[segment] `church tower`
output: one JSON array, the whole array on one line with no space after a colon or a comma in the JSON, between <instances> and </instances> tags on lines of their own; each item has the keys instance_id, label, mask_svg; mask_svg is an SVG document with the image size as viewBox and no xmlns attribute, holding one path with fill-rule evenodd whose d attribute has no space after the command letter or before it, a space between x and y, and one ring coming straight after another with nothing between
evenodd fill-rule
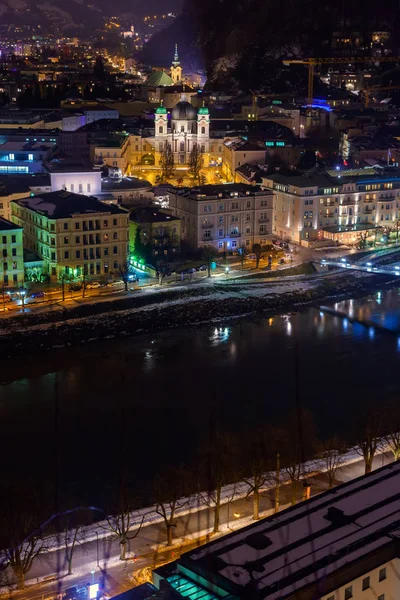
<instances>
[{"instance_id":1,"label":"church tower","mask_svg":"<svg viewBox=\"0 0 400 600\"><path fill-rule=\"evenodd\" d=\"M178 47L176 43L175 45L175 50L171 68L170 71L170 75L174 83L174 85L181 85L182 83L182 68L180 64L178 53Z\"/></svg>"}]
</instances>

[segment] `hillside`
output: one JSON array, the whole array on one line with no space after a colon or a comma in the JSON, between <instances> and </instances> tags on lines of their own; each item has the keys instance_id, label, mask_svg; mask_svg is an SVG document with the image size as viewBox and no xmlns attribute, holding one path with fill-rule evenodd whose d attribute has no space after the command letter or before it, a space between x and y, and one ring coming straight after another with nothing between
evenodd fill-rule
<instances>
[{"instance_id":1,"label":"hillside","mask_svg":"<svg viewBox=\"0 0 400 600\"><path fill-rule=\"evenodd\" d=\"M373 31L390 31L392 35L392 50L398 54L400 14L399 8L393 13L393 0L381 0L378 11L361 10L361 0L341 0L335 3L317 3L313 0L288 0L284 3L278 3L272 0L238 0L234 3L227 0L186 0L181 16L174 25L173 31L163 32L151 40L146 51L148 58L166 46L164 40L176 39L190 60L204 65L213 86L227 86L239 89L257 88L267 91L277 78L286 90L297 84L291 79L304 76L297 70L289 74L287 69L281 70L281 57L330 56L332 35L336 31L354 30L363 33Z\"/></svg>"}]
</instances>

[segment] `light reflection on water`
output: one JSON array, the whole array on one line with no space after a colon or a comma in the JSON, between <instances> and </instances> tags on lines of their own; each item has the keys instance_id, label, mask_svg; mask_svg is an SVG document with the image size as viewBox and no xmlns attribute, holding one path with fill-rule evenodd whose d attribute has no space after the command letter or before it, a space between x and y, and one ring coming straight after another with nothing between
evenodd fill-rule
<instances>
[{"instance_id":1,"label":"light reflection on water","mask_svg":"<svg viewBox=\"0 0 400 600\"><path fill-rule=\"evenodd\" d=\"M88 501L96 501L96 490L100 489L120 459L121 423L126 423L130 456L141 457L132 461L131 469L138 477L149 478L166 463L176 463L193 455L209 432L210 422L220 429L239 432L270 421L284 423L288 412L295 404L295 360L298 360L300 402L314 414L320 432L340 434L362 408L364 399L400 396L400 382L397 375L400 346L400 298L398 288L362 299L350 299L330 304L331 308L349 314L349 319L324 313L315 307L299 313L215 324L199 328L193 327L140 338L117 340L14 362L20 378L0 388L0 415L2 422L3 443L15 447L12 458L2 469L6 472L16 472L28 455L39 486L52 464L54 409L56 395L60 406L60 435L70 443L60 444L60 458L65 486L88 488ZM381 325L395 333L381 333L372 323ZM352 319L367 322L365 327ZM15 446L15 431L19 440Z\"/></svg>"}]
</instances>

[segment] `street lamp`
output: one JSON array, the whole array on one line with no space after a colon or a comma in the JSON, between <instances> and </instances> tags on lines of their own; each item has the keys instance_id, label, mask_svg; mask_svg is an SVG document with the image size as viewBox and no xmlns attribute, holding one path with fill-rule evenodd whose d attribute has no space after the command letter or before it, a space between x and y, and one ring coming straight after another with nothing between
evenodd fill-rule
<instances>
[{"instance_id":1,"label":"street lamp","mask_svg":"<svg viewBox=\"0 0 400 600\"><path fill-rule=\"evenodd\" d=\"M228 279L229 271L229 266L226 266L225 269L225 271L227 279Z\"/></svg>"},{"instance_id":2,"label":"street lamp","mask_svg":"<svg viewBox=\"0 0 400 600\"><path fill-rule=\"evenodd\" d=\"M22 308L22 312L24 312L25 300L26 292L27 291L23 289L19 291L19 296L21 300Z\"/></svg>"}]
</instances>

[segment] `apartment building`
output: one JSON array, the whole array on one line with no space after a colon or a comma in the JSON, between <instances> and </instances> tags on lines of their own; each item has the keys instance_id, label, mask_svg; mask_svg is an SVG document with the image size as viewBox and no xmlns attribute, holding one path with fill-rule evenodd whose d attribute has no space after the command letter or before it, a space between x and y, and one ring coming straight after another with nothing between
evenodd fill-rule
<instances>
[{"instance_id":1,"label":"apartment building","mask_svg":"<svg viewBox=\"0 0 400 600\"><path fill-rule=\"evenodd\" d=\"M397 461L362 477L357 478L290 508L235 531L184 554L176 561L158 568L153 573L153 580L156 587L164 592L164 598L170 590L174 598L198 598L236 600L396 600L400 594L398 531L400 526L400 509L398 498L400 479L400 462Z\"/></svg>"},{"instance_id":2,"label":"apartment building","mask_svg":"<svg viewBox=\"0 0 400 600\"><path fill-rule=\"evenodd\" d=\"M35 251L45 262L44 269L53 281L57 281L63 273L78 275L84 273L91 277L109 274L127 261L128 248L129 215L125 210L113 205L106 205L95 198L61 190L17 200L12 203L12 222L23 228L25 248Z\"/></svg>"},{"instance_id":3,"label":"apartment building","mask_svg":"<svg viewBox=\"0 0 400 600\"><path fill-rule=\"evenodd\" d=\"M130 159L130 142L128 134L106 134L105 136L95 139L94 135L91 141L91 150L94 164L99 165L104 165L108 167L112 167L119 170L122 176L126 173Z\"/></svg>"},{"instance_id":4,"label":"apartment building","mask_svg":"<svg viewBox=\"0 0 400 600\"><path fill-rule=\"evenodd\" d=\"M234 138L236 139L224 141L223 150L223 170L228 180L238 181L236 170L245 164L259 164L264 165L266 156L266 148L249 142L242 138Z\"/></svg>"},{"instance_id":5,"label":"apartment building","mask_svg":"<svg viewBox=\"0 0 400 600\"><path fill-rule=\"evenodd\" d=\"M152 255L156 257L162 254L169 255L178 253L180 249L181 231L180 227L181 223L180 219L169 214L163 212L152 206L142 206L130 211L130 218L129 245L131 254L135 254L135 242L138 228L140 232L141 242L148 248Z\"/></svg>"},{"instance_id":6,"label":"apartment building","mask_svg":"<svg viewBox=\"0 0 400 600\"><path fill-rule=\"evenodd\" d=\"M181 232L182 236L192 248L200 248L206 245L211 245L221 252L236 250L243 245L250 249L254 243L266 244L268 235L272 233L272 215L273 195L272 191L264 190L257 186L251 186L244 184L202 185L195 188L173 188L169 190L169 206L174 216L181 218Z\"/></svg>"},{"instance_id":7,"label":"apartment building","mask_svg":"<svg viewBox=\"0 0 400 600\"><path fill-rule=\"evenodd\" d=\"M400 217L400 169L390 169L366 168L359 169L318 171L301 175L297 173L289 174L277 173L263 178L262 187L274 192L273 206L274 212L273 233L282 238L294 242L307 245L317 240L329 239L343 243L355 243L362 234L372 235L377 228L383 227L392 228Z\"/></svg>"},{"instance_id":8,"label":"apartment building","mask_svg":"<svg viewBox=\"0 0 400 600\"><path fill-rule=\"evenodd\" d=\"M0 244L2 260L2 265L0 269L0 283L1 287L16 287L23 284L24 280L24 267L23 244L23 228L1 217L0 218Z\"/></svg>"}]
</instances>

